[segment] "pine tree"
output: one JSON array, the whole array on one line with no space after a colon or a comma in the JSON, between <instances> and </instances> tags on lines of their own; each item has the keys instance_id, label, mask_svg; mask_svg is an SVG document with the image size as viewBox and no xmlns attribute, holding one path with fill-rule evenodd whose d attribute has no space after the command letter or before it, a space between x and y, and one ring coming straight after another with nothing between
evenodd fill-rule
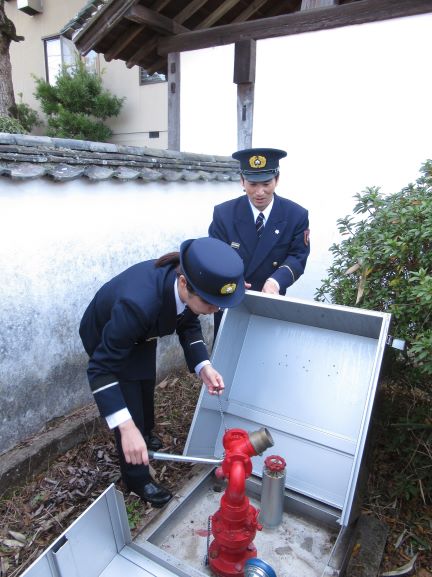
<instances>
[{"instance_id":1,"label":"pine tree","mask_svg":"<svg viewBox=\"0 0 432 577\"><path fill-rule=\"evenodd\" d=\"M41 103L41 108L48 118L48 128L47 132L48 136L71 138L103 142L109 140L112 134L111 129L102 122L108 118L119 115L124 99L113 95L109 91L104 89L101 77L97 74L89 72L82 61L78 57L73 67L64 66L57 78L55 86L40 78L36 78L36 89L35 96Z\"/></svg>"}]
</instances>

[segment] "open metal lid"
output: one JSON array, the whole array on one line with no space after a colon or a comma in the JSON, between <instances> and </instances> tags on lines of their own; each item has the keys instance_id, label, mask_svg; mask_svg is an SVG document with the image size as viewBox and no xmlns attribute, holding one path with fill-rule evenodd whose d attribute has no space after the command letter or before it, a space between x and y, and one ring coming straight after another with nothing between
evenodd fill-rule
<instances>
[{"instance_id":1,"label":"open metal lid","mask_svg":"<svg viewBox=\"0 0 432 577\"><path fill-rule=\"evenodd\" d=\"M266 426L274 440L274 446L263 455L252 459L254 475L261 476L265 457L269 454L281 455L286 461L286 488L341 510L341 525L349 524L383 355L390 323L389 314L248 291L242 305L225 312L213 350L212 363L223 376L226 389L220 399L209 395L203 386L184 452L189 455L219 457L223 455L222 438L226 428L242 428L250 433Z\"/></svg>"}]
</instances>

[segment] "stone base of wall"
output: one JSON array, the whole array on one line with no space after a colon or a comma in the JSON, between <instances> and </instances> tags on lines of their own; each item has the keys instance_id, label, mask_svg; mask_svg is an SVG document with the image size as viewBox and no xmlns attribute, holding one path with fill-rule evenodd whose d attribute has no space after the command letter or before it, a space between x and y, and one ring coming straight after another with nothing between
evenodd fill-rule
<instances>
[{"instance_id":1,"label":"stone base of wall","mask_svg":"<svg viewBox=\"0 0 432 577\"><path fill-rule=\"evenodd\" d=\"M33 476L46 469L52 461L79 443L92 437L100 427L106 427L105 421L100 418L97 406L93 403L76 411L70 415L57 419L47 424L46 429L22 443L13 449L1 455L0 464L0 496L22 485L31 480Z\"/></svg>"}]
</instances>

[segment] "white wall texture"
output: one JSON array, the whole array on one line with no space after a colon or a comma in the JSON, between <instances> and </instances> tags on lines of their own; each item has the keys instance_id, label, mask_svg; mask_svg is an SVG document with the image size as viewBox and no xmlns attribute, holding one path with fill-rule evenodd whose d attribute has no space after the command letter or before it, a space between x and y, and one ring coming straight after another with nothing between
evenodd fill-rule
<instances>
[{"instance_id":1,"label":"white wall texture","mask_svg":"<svg viewBox=\"0 0 432 577\"><path fill-rule=\"evenodd\" d=\"M87 360L77 332L82 313L98 288L113 276L133 264L177 249L184 239L206 236L214 204L238 194L238 183L180 183L150 184L110 181L96 183L81 179L62 184L43 179L19 183L1 177L0 199L0 366L0 454L42 427L51 419L63 415L92 400L85 373ZM159 378L183 362L181 349L173 346L177 337L166 337L159 347ZM209 343L212 336L211 320L203 316L203 324Z\"/></svg>"},{"instance_id":2,"label":"white wall texture","mask_svg":"<svg viewBox=\"0 0 432 577\"><path fill-rule=\"evenodd\" d=\"M351 213L355 203L353 196L369 186L380 185L385 193L396 192L418 177L421 164L432 155L430 136L432 132L432 116L430 112L430 95L432 91L432 77L429 73L432 13L405 18L258 41L254 120L253 145L281 148L288 151L288 157L281 162L281 175L278 193L309 208L311 231L311 253L304 276L287 291L290 296L312 299L331 262L330 245L339 241L336 220ZM234 45L182 53L182 148L191 152L229 154L236 150L236 88L232 81Z\"/></svg>"},{"instance_id":3,"label":"white wall texture","mask_svg":"<svg viewBox=\"0 0 432 577\"><path fill-rule=\"evenodd\" d=\"M0 382L0 453L43 426L47 421L91 400L85 374L86 359L78 337L78 324L86 305L101 284L133 263L176 249L183 239L206 235L214 204L241 194L239 183L183 183L149 184L109 181L95 183L83 179L61 184L42 179L22 183L1 178L0 187ZM381 185L386 192L396 191L417 177L420 164L430 156L432 77L429 72L431 14L258 42L254 139L253 144L287 149L289 158L282 160L279 193L306 206L310 213L312 250L305 275L287 291L290 296L312 298L330 263L329 245L338 240L336 220L352 211L354 194L371 185ZM232 81L234 46L182 53L182 151L228 155L236 149L236 88ZM169 369L169 362L160 357L159 369Z\"/></svg>"}]
</instances>

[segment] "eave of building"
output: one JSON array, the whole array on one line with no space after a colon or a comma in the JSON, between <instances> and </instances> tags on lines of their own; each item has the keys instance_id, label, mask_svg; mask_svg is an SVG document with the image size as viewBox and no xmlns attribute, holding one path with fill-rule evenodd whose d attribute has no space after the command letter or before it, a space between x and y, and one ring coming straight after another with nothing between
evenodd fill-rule
<instances>
[{"instance_id":1,"label":"eave of building","mask_svg":"<svg viewBox=\"0 0 432 577\"><path fill-rule=\"evenodd\" d=\"M351 25L432 12L432 0L287 0L283 2L276 0L256 0L252 2L241 0L194 0L110 0L102 5L98 4L98 8L85 23L81 18L82 29L75 34L74 41L79 51L85 54L91 50L104 54L106 60L123 60L129 68L138 64L151 72L166 67L166 54L238 42L247 39L256 40Z\"/></svg>"},{"instance_id":2,"label":"eave of building","mask_svg":"<svg viewBox=\"0 0 432 577\"><path fill-rule=\"evenodd\" d=\"M82 178L94 181L118 180L123 181L137 180L143 183L162 181L168 182L183 181L215 181L220 182L239 181L238 162L229 157L172 151L142 147L136 147L69 139L0 133L0 177L21 181L25 181L45 177L61 183Z\"/></svg>"}]
</instances>

